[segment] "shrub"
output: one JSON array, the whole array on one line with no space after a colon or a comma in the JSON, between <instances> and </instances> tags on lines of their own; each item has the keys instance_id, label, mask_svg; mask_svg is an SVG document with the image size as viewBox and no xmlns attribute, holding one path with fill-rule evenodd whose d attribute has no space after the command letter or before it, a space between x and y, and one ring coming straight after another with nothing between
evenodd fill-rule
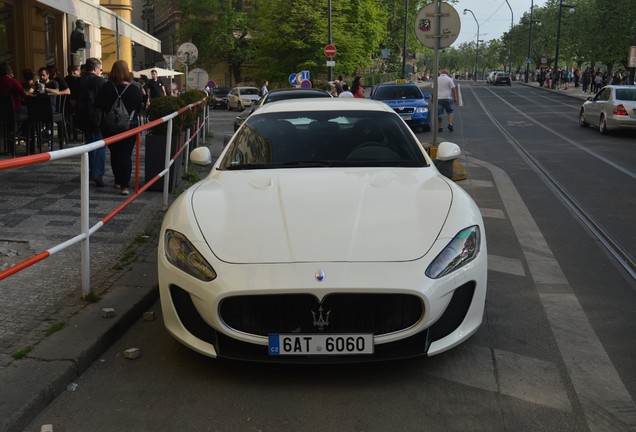
<instances>
[{"instance_id":1,"label":"shrub","mask_svg":"<svg viewBox=\"0 0 636 432\"><path fill-rule=\"evenodd\" d=\"M161 97L152 99L151 103L146 111L149 121L152 121L163 117L181 109L185 105L181 99L171 96L163 96ZM184 122L182 116L178 116L173 119L173 135L177 135L183 127ZM149 133L153 135L167 135L167 122L152 128Z\"/></svg>"}]
</instances>

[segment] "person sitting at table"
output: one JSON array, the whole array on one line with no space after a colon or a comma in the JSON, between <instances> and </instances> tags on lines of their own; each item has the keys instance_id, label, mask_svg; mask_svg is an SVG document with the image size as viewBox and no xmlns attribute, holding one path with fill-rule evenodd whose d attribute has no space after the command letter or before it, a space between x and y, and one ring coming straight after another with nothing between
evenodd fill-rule
<instances>
[{"instance_id":1,"label":"person sitting at table","mask_svg":"<svg viewBox=\"0 0 636 432\"><path fill-rule=\"evenodd\" d=\"M56 112L57 106L57 96L59 93L59 86L57 82L53 80L51 80L48 72L46 67L42 67L38 70L39 82L44 84L44 92L50 96L51 96L51 101L53 112Z\"/></svg>"},{"instance_id":2,"label":"person sitting at table","mask_svg":"<svg viewBox=\"0 0 636 432\"><path fill-rule=\"evenodd\" d=\"M21 83L23 88L31 94L34 94L36 91L36 83L35 76L34 72L30 69L24 69L22 72L23 81Z\"/></svg>"},{"instance_id":3,"label":"person sitting at table","mask_svg":"<svg viewBox=\"0 0 636 432\"><path fill-rule=\"evenodd\" d=\"M14 76L11 67L6 63L0 63L0 96L11 96L13 100L13 104L16 114L26 114L26 106L22 106L21 100L23 96L32 96L29 92L25 90L18 80Z\"/></svg>"},{"instance_id":4,"label":"person sitting at table","mask_svg":"<svg viewBox=\"0 0 636 432\"><path fill-rule=\"evenodd\" d=\"M58 76L58 70L55 66L50 65L46 68L49 75L49 80L57 82L58 86L58 95L70 95L71 91L69 86L64 79Z\"/></svg>"}]
</instances>

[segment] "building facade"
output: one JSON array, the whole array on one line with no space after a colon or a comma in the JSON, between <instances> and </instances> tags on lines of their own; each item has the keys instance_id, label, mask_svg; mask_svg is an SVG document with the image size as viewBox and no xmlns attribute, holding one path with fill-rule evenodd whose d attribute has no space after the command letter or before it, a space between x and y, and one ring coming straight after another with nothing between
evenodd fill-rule
<instances>
[{"instance_id":1,"label":"building facade","mask_svg":"<svg viewBox=\"0 0 636 432\"><path fill-rule=\"evenodd\" d=\"M6 62L13 68L16 75L20 80L20 71L27 69L36 70L42 66L55 65L64 75L68 66L73 64L80 65L90 56L102 59L104 71L108 71L116 59L124 59L133 69L132 44L143 45L154 51L161 51L161 44L158 39L145 32L132 24L132 0L101 0L101 5L99 0L0 0L0 62Z\"/></svg>"}]
</instances>

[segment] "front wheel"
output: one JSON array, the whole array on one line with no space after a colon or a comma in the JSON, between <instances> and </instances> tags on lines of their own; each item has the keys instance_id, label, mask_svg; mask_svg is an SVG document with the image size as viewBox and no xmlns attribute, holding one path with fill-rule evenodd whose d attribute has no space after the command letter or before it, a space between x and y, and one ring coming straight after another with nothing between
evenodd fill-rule
<instances>
[{"instance_id":1,"label":"front wheel","mask_svg":"<svg viewBox=\"0 0 636 432\"><path fill-rule=\"evenodd\" d=\"M600 134L605 135L609 134L608 133L607 125L606 123L606 119L604 115L601 115L601 117L599 123L599 130Z\"/></svg>"},{"instance_id":2,"label":"front wheel","mask_svg":"<svg viewBox=\"0 0 636 432\"><path fill-rule=\"evenodd\" d=\"M589 124L585 119L585 113L583 109L582 108L579 114L579 126L585 128L589 126Z\"/></svg>"}]
</instances>

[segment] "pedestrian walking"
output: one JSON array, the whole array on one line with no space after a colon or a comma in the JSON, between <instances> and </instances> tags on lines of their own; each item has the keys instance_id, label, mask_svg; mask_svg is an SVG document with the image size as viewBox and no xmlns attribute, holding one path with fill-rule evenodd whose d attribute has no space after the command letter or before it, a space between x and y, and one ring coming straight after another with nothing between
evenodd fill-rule
<instances>
[{"instance_id":1,"label":"pedestrian walking","mask_svg":"<svg viewBox=\"0 0 636 432\"><path fill-rule=\"evenodd\" d=\"M453 123L454 103L457 101L455 85L453 79L449 76L446 68L443 68L438 78L437 83L438 109L438 132L443 132L442 121L442 117L445 111L447 115L447 126L449 131L453 132Z\"/></svg>"},{"instance_id":2,"label":"pedestrian walking","mask_svg":"<svg viewBox=\"0 0 636 432\"><path fill-rule=\"evenodd\" d=\"M95 99L95 107L103 113L108 113L120 96L130 119L130 130L138 126L137 115L141 109L143 101L140 87L133 84L127 62L123 60L118 60L113 65L109 77L109 81L100 88ZM132 154L136 141L136 136L132 136L109 145L111 156L111 167L115 180L115 186L119 186L121 195L129 195L129 187L132 170ZM102 134L105 138L112 134L102 126Z\"/></svg>"},{"instance_id":3,"label":"pedestrian walking","mask_svg":"<svg viewBox=\"0 0 636 432\"><path fill-rule=\"evenodd\" d=\"M352 84L351 89L351 93L353 94L354 98L365 98L364 89L362 85L362 79L360 76L356 76Z\"/></svg>"},{"instance_id":4,"label":"pedestrian walking","mask_svg":"<svg viewBox=\"0 0 636 432\"><path fill-rule=\"evenodd\" d=\"M102 68L102 64L100 60L96 58L90 58L86 60L85 69L86 73L80 77L77 87L78 91L75 93L71 93L71 103L74 107L77 113L78 128L83 131L84 136L84 140L86 144L100 140L103 138L99 122L99 117L95 107L95 98L98 92L105 82L101 76ZM105 186L103 179L105 171L105 165L106 149L103 147L89 152L89 178L94 182L97 187L101 187Z\"/></svg>"},{"instance_id":5,"label":"pedestrian walking","mask_svg":"<svg viewBox=\"0 0 636 432\"><path fill-rule=\"evenodd\" d=\"M266 96L268 92L268 81L266 80L264 80L262 84L262 85L259 96L262 97Z\"/></svg>"},{"instance_id":6,"label":"pedestrian walking","mask_svg":"<svg viewBox=\"0 0 636 432\"><path fill-rule=\"evenodd\" d=\"M151 103L153 99L167 95L164 84L158 79L158 73L154 68L151 72L151 76L146 84L146 88L148 95L147 101L146 103L148 107Z\"/></svg>"},{"instance_id":7,"label":"pedestrian walking","mask_svg":"<svg viewBox=\"0 0 636 432\"><path fill-rule=\"evenodd\" d=\"M337 79L334 82L335 87L337 95L338 97L343 91L343 84L344 84L342 75L339 75Z\"/></svg>"},{"instance_id":8,"label":"pedestrian walking","mask_svg":"<svg viewBox=\"0 0 636 432\"><path fill-rule=\"evenodd\" d=\"M343 84L342 86L343 90L338 96L340 98L354 98L354 97L353 93L349 90L349 88L347 84Z\"/></svg>"}]
</instances>

